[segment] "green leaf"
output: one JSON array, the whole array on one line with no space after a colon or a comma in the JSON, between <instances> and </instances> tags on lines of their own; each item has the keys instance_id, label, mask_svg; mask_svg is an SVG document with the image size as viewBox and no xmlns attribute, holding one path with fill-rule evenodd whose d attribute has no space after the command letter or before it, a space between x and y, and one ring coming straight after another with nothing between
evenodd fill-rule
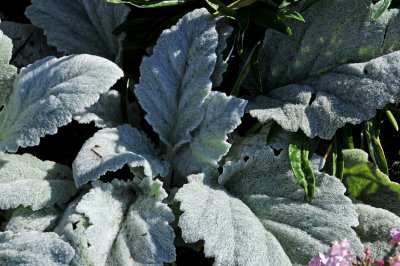
<instances>
[{"instance_id":1,"label":"green leaf","mask_svg":"<svg viewBox=\"0 0 400 266\"><path fill-rule=\"evenodd\" d=\"M258 51L260 47L262 41L258 41L254 46L250 52L246 60L239 73L239 75L233 88L231 92L231 95L236 96L238 96L240 88L243 82L251 70L252 66L254 65L257 59L258 55Z\"/></svg>"},{"instance_id":2,"label":"green leaf","mask_svg":"<svg viewBox=\"0 0 400 266\"><path fill-rule=\"evenodd\" d=\"M399 127L397 121L392 112L388 107L386 107L383 109L386 115L389 120L389 121L392 125L396 131L399 131Z\"/></svg>"},{"instance_id":3,"label":"green leaf","mask_svg":"<svg viewBox=\"0 0 400 266\"><path fill-rule=\"evenodd\" d=\"M230 18L231 18L235 19L237 16L237 12L230 8L225 5L222 1L218 0L206 0L206 1L213 9L217 11L215 14L215 15L222 14Z\"/></svg>"},{"instance_id":4,"label":"green leaf","mask_svg":"<svg viewBox=\"0 0 400 266\"><path fill-rule=\"evenodd\" d=\"M286 13L286 11L282 11L282 13L280 14L278 14L284 18L290 18L303 22L305 22L305 19L303 17L299 12L295 11L294 11L290 13Z\"/></svg>"},{"instance_id":5,"label":"green leaf","mask_svg":"<svg viewBox=\"0 0 400 266\"><path fill-rule=\"evenodd\" d=\"M162 7L173 6L187 3L188 2L199 1L197 0L106 0L106 2L119 4L120 3L128 3L141 8L158 8Z\"/></svg>"},{"instance_id":6,"label":"green leaf","mask_svg":"<svg viewBox=\"0 0 400 266\"><path fill-rule=\"evenodd\" d=\"M390 0L380 0L380 1L373 5L372 8L370 16L370 18L372 21L376 21L389 7L392 1Z\"/></svg>"},{"instance_id":7,"label":"green leaf","mask_svg":"<svg viewBox=\"0 0 400 266\"><path fill-rule=\"evenodd\" d=\"M313 154L313 151L317 145L318 141L318 138L314 139L310 139L305 136L302 132L298 132L291 135L291 144L289 144L289 155L291 167L297 182L305 191L305 201L309 203L311 202L315 195L315 177L310 160L310 154Z\"/></svg>"},{"instance_id":8,"label":"green leaf","mask_svg":"<svg viewBox=\"0 0 400 266\"><path fill-rule=\"evenodd\" d=\"M388 175L388 167L385 155L379 138L380 132L380 112L376 117L368 121L364 122L364 130L367 141L369 151L374 163L384 174Z\"/></svg>"},{"instance_id":9,"label":"green leaf","mask_svg":"<svg viewBox=\"0 0 400 266\"><path fill-rule=\"evenodd\" d=\"M266 29L271 28L276 30L287 35L291 35L292 33L291 29L281 21L276 13L272 12L267 9L263 8L254 8L250 18L255 23L263 27L268 28Z\"/></svg>"},{"instance_id":10,"label":"green leaf","mask_svg":"<svg viewBox=\"0 0 400 266\"><path fill-rule=\"evenodd\" d=\"M343 182L347 189L347 194L352 197L362 201L375 207L387 209L399 216L400 214L400 184L393 182L391 182L387 175L383 174L374 164L368 161L368 154L362 150L356 149L349 150L343 150L344 161L345 165L343 177Z\"/></svg>"}]
</instances>

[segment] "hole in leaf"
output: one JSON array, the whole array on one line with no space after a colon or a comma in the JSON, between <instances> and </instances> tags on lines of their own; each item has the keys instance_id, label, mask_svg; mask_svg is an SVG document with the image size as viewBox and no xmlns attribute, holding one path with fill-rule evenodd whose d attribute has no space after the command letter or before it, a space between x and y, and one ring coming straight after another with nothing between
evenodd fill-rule
<instances>
[{"instance_id":1,"label":"hole in leaf","mask_svg":"<svg viewBox=\"0 0 400 266\"><path fill-rule=\"evenodd\" d=\"M244 162L247 162L249 158L249 156L244 156L243 159Z\"/></svg>"},{"instance_id":2,"label":"hole in leaf","mask_svg":"<svg viewBox=\"0 0 400 266\"><path fill-rule=\"evenodd\" d=\"M219 174L222 174L223 172L223 167L219 167L218 170Z\"/></svg>"},{"instance_id":3,"label":"hole in leaf","mask_svg":"<svg viewBox=\"0 0 400 266\"><path fill-rule=\"evenodd\" d=\"M275 149L273 148L274 155L277 156L281 153L282 149Z\"/></svg>"},{"instance_id":4,"label":"hole in leaf","mask_svg":"<svg viewBox=\"0 0 400 266\"><path fill-rule=\"evenodd\" d=\"M309 103L309 105L312 105L313 101L314 102L316 98L316 93L312 93L311 96Z\"/></svg>"},{"instance_id":5,"label":"hole in leaf","mask_svg":"<svg viewBox=\"0 0 400 266\"><path fill-rule=\"evenodd\" d=\"M76 231L77 227L78 222L74 222L73 224L72 222L72 227L74 231L75 229Z\"/></svg>"}]
</instances>

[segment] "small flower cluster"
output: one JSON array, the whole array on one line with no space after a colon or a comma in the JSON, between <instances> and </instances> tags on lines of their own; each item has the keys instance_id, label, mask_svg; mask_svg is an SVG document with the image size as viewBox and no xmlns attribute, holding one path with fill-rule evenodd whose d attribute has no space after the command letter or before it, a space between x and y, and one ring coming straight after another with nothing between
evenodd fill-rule
<instances>
[{"instance_id":1,"label":"small flower cluster","mask_svg":"<svg viewBox=\"0 0 400 266\"><path fill-rule=\"evenodd\" d=\"M319 255L312 257L308 265L309 266L381 266L385 265L384 259L380 259L374 262L371 256L372 251L368 247L364 249L365 257L361 258L357 256L355 260L353 260L354 252L350 249L350 245L349 240L345 239L340 242L334 241L332 245L328 251L324 253L319 253ZM400 244L400 232L395 229L390 230L391 239L388 243L393 246ZM388 266L400 266L400 254L388 258ZM400 251L400 247L396 248Z\"/></svg>"}]
</instances>

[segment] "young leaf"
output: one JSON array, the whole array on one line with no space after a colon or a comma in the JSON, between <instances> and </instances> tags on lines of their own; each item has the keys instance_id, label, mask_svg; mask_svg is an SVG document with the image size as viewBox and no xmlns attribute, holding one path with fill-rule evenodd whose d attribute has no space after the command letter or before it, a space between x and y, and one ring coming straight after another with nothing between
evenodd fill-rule
<instances>
[{"instance_id":1,"label":"young leaf","mask_svg":"<svg viewBox=\"0 0 400 266\"><path fill-rule=\"evenodd\" d=\"M72 178L71 170L67 167L50 161L42 161L29 154L19 155L0 153L0 209L4 209L15 208L21 205L26 207L29 206L34 210L52 206L56 203L65 203L72 195L76 193L76 188Z\"/></svg>"},{"instance_id":2,"label":"young leaf","mask_svg":"<svg viewBox=\"0 0 400 266\"><path fill-rule=\"evenodd\" d=\"M372 21L376 21L389 7L392 1L393 0L380 0L372 6L371 15L370 13L370 18Z\"/></svg>"},{"instance_id":3,"label":"young leaf","mask_svg":"<svg viewBox=\"0 0 400 266\"><path fill-rule=\"evenodd\" d=\"M137 130L128 124L124 124L116 128L109 128L103 129L95 133L93 137L86 141L74 161L72 166L76 185L80 186L92 180L96 180L108 171L115 171L122 168L126 164L132 168L143 167L142 175L147 176L154 177L158 175L165 176L168 171L168 167L167 163L158 157L151 142L144 133Z\"/></svg>"},{"instance_id":4,"label":"young leaf","mask_svg":"<svg viewBox=\"0 0 400 266\"><path fill-rule=\"evenodd\" d=\"M348 195L362 201L375 207L386 209L400 216L400 185L395 182L391 182L389 178L384 174L373 164L368 161L368 154L362 150L356 149L350 150L343 150L343 158L345 165L343 178L343 182L346 186Z\"/></svg>"},{"instance_id":5,"label":"young leaf","mask_svg":"<svg viewBox=\"0 0 400 266\"><path fill-rule=\"evenodd\" d=\"M316 140L310 139L306 137L300 132L296 133L292 133L291 138L291 142L288 149L289 153L290 162L292 170L298 184L304 189L305 195L305 202L310 203L315 195L315 177L310 160L310 155L313 154L318 142L317 138Z\"/></svg>"},{"instance_id":6,"label":"young leaf","mask_svg":"<svg viewBox=\"0 0 400 266\"><path fill-rule=\"evenodd\" d=\"M260 62L269 62L260 66L264 83L263 86L271 92L265 96L260 96L250 108L250 114L264 123L271 120L277 121L284 129L294 132L300 129L309 137L318 136L325 139L331 139L336 130L346 123L357 124L374 116L376 109L383 108L388 102L396 102L400 100L400 93L398 89L400 52L394 52L399 49L397 40L400 18L398 10L386 10L376 22L370 22L369 16L371 5L371 0L341 0L337 1L321 0L302 13L306 22L294 25L292 20L287 21L293 30L293 37L288 37L268 29L260 53ZM352 62L365 62L358 64Z\"/></svg>"},{"instance_id":7,"label":"young leaf","mask_svg":"<svg viewBox=\"0 0 400 266\"><path fill-rule=\"evenodd\" d=\"M207 3L216 11L218 11L214 14L221 14L231 18L234 19L238 16L237 15L236 11L225 5L222 1L218 0L206 0Z\"/></svg>"},{"instance_id":8,"label":"young leaf","mask_svg":"<svg viewBox=\"0 0 400 266\"><path fill-rule=\"evenodd\" d=\"M105 92L123 75L122 70L115 64L103 58L90 55L76 55L59 58L48 57L38 61L21 70L14 83L12 92L6 105L0 115L0 150L14 152L20 147L33 146L39 144L40 138L48 134L55 134L58 128L71 122L73 115L96 102L100 94Z\"/></svg>"},{"instance_id":9,"label":"young leaf","mask_svg":"<svg viewBox=\"0 0 400 266\"><path fill-rule=\"evenodd\" d=\"M174 161L175 169L180 175L185 177L193 173L197 173L208 166L218 167L217 163L228 151L231 145L227 141L227 134L232 132L241 122L241 118L243 115L245 106L248 101L231 96L227 96L223 93L219 92L211 92L205 100L203 107L207 110L204 119L193 134L193 138L189 144L185 144L177 153Z\"/></svg>"},{"instance_id":10,"label":"young leaf","mask_svg":"<svg viewBox=\"0 0 400 266\"><path fill-rule=\"evenodd\" d=\"M388 167L385 155L379 138L380 132L380 125L381 121L380 117L380 113L379 111L376 117L364 123L364 130L369 151L373 161L376 166L386 175L388 175Z\"/></svg>"},{"instance_id":11,"label":"young leaf","mask_svg":"<svg viewBox=\"0 0 400 266\"><path fill-rule=\"evenodd\" d=\"M100 95L99 101L92 105L86 108L81 112L75 113L73 119L81 123L87 124L94 121L96 127L104 128L105 127L116 127L119 125L123 124L122 113L120 106L121 106L121 96L119 92L115 90L110 90Z\"/></svg>"},{"instance_id":12,"label":"young leaf","mask_svg":"<svg viewBox=\"0 0 400 266\"><path fill-rule=\"evenodd\" d=\"M130 10L126 5L114 5L106 3L104 0L87 0L77 1L61 0L57 1L47 0L33 0L32 5L27 8L25 14L31 20L33 24L43 29L50 45L54 46L59 50L68 54L79 54L84 53L96 55L110 59L120 65L122 64L122 42L125 38L125 34L114 35L111 31L124 21Z\"/></svg>"},{"instance_id":13,"label":"young leaf","mask_svg":"<svg viewBox=\"0 0 400 266\"><path fill-rule=\"evenodd\" d=\"M163 189L161 181L153 181L148 177L143 180L130 181L126 182L114 180L110 183L104 183L97 181L93 183L94 188L85 194L76 206L76 212L69 212L69 219L64 218L63 225L56 230L64 236L62 228L71 228L64 223L69 220L73 222L82 218L81 214L89 220L86 224L81 223L79 227L68 234L82 240L70 243L73 245L82 243L82 247L77 246L76 249L85 249L87 256L79 259L91 265L130 265L134 264L147 265L160 265L164 262L171 262L175 260L175 249L173 245L174 234L173 229L169 225L174 219L173 213L162 201L167 195Z\"/></svg>"},{"instance_id":14,"label":"young leaf","mask_svg":"<svg viewBox=\"0 0 400 266\"><path fill-rule=\"evenodd\" d=\"M67 243L61 240L57 234L51 232L47 233L37 232L34 231L14 234L8 231L6 232L0 232L0 265L35 265L68 266L75 253L73 248Z\"/></svg>"},{"instance_id":15,"label":"young leaf","mask_svg":"<svg viewBox=\"0 0 400 266\"><path fill-rule=\"evenodd\" d=\"M304 191L297 186L291 169L287 152L282 151L279 156L275 156L273 150L267 146L251 154L247 161L227 162L224 167L222 175L218 177L218 185L215 180L216 173L209 173L189 176L189 183L183 186L176 195L176 199L181 202L181 208L184 212L178 221L182 231L184 240L188 242L195 242L199 240L205 240L205 250L206 256L215 256L215 264L224 264L251 265L250 253L255 265L290 265L295 264L305 265L309 260L310 254L316 254L321 250L326 249L334 239L346 238L350 240L355 250L360 253L362 249L361 244L351 227L358 225L357 215L350 200L343 195L345 188L338 179L316 171L316 187L315 197L311 204L304 203ZM260 228L260 222L265 229Z\"/></svg>"},{"instance_id":16,"label":"young leaf","mask_svg":"<svg viewBox=\"0 0 400 266\"><path fill-rule=\"evenodd\" d=\"M12 57L12 48L13 48L11 39L9 39L0 29L0 105L4 105L11 91L12 83L17 73L17 69L12 65L8 64Z\"/></svg>"},{"instance_id":17,"label":"young leaf","mask_svg":"<svg viewBox=\"0 0 400 266\"><path fill-rule=\"evenodd\" d=\"M210 15L205 8L195 10L187 14L172 28L163 32L158 40L151 57L144 58L140 68L141 72L140 83L134 88L140 104L147 113L145 118L158 134L163 142L172 150L177 150L181 145L190 141L191 137L190 132L198 126L204 117L204 109L202 105L212 86L210 78L214 70L217 57L215 53L218 43L218 34L215 28L215 21L210 20Z\"/></svg>"},{"instance_id":18,"label":"young leaf","mask_svg":"<svg viewBox=\"0 0 400 266\"><path fill-rule=\"evenodd\" d=\"M355 207L358 214L359 220L359 226L355 228L356 232L364 246L371 248L372 252L372 258L375 260L383 258L389 254L393 247L389 243L391 238L389 233L391 229L395 228L400 229L400 218L396 215L384 209L376 208L368 205L362 204L356 204Z\"/></svg>"}]
</instances>

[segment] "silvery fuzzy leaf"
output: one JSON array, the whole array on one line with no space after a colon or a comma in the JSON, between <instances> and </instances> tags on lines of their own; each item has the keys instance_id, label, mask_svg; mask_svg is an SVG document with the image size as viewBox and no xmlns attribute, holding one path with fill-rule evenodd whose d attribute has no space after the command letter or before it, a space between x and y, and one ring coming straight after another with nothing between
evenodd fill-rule
<instances>
[{"instance_id":1,"label":"silvery fuzzy leaf","mask_svg":"<svg viewBox=\"0 0 400 266\"><path fill-rule=\"evenodd\" d=\"M33 0L32 5L27 8L25 13L34 25L43 28L49 44L54 46L60 51L64 52L68 55L73 54L84 54L82 53L97 55L111 60L120 65L122 64L122 42L125 38L125 34L114 35L112 31L124 21L130 10L127 6L109 4L102 0L81 0L77 1L63 0L56 1L48 0Z\"/></svg>"},{"instance_id":2,"label":"silvery fuzzy leaf","mask_svg":"<svg viewBox=\"0 0 400 266\"><path fill-rule=\"evenodd\" d=\"M45 208L35 211L28 208L17 208L13 213L5 228L5 231L11 231L15 233L25 232L32 231L38 231L42 232L47 231L51 231L56 225L58 219L60 218L61 212L53 207Z\"/></svg>"},{"instance_id":3,"label":"silvery fuzzy leaf","mask_svg":"<svg viewBox=\"0 0 400 266\"><path fill-rule=\"evenodd\" d=\"M233 196L217 183L213 182L215 178L215 174L202 174L192 175L188 177L189 183L183 186L177 193L175 198L181 202L180 208L184 212L179 219L179 226L182 230L182 236L185 242L192 243L196 242L200 240L204 240L204 251L206 257L215 257L214 265L263 265L267 266L278 265L292 265L289 259L279 243L273 235L264 229L261 223L251 210L239 199Z\"/></svg>"},{"instance_id":4,"label":"silvery fuzzy leaf","mask_svg":"<svg viewBox=\"0 0 400 266\"><path fill-rule=\"evenodd\" d=\"M76 188L72 178L71 171L68 167L49 161L43 161L29 154L19 155L0 153L0 209L16 208L20 205L25 206L29 206L34 210L36 210L54 205L56 203L65 203L72 195L76 193Z\"/></svg>"},{"instance_id":5,"label":"silvery fuzzy leaf","mask_svg":"<svg viewBox=\"0 0 400 266\"><path fill-rule=\"evenodd\" d=\"M11 39L9 39L0 29L0 106L6 103L8 96L11 91L12 83L17 73L17 69L13 66L8 63L12 57L12 48L13 48Z\"/></svg>"},{"instance_id":6,"label":"silvery fuzzy leaf","mask_svg":"<svg viewBox=\"0 0 400 266\"><path fill-rule=\"evenodd\" d=\"M218 33L218 44L216 48L217 59L216 62L215 68L211 76L212 84L213 87L217 87L222 83L223 79L222 75L227 71L228 65L223 56L223 52L224 50L227 46L227 40L231 34L233 30L233 28L229 26L228 22L229 21L225 19L221 19L219 20L218 20L216 25L216 29Z\"/></svg>"},{"instance_id":7,"label":"silvery fuzzy leaf","mask_svg":"<svg viewBox=\"0 0 400 266\"><path fill-rule=\"evenodd\" d=\"M20 147L33 146L39 144L40 138L48 134L55 134L58 127L68 124L72 119L72 115L95 103L99 99L99 95L109 89L123 74L122 70L115 64L103 58L90 55L76 55L59 58L48 57L38 61L21 70L17 76L13 86L13 90L6 105L0 115L0 150L7 150L14 153Z\"/></svg>"},{"instance_id":8,"label":"silvery fuzzy leaf","mask_svg":"<svg viewBox=\"0 0 400 266\"><path fill-rule=\"evenodd\" d=\"M93 137L86 141L74 161L72 165L75 181L78 186L97 179L108 171L115 171L122 168L126 163L132 169L142 167L142 175L147 176L154 177L158 175L165 176L168 171L168 166L167 162L158 157L151 142L143 132L139 131L128 124L124 124L116 128L105 128L95 133ZM136 175L139 172L135 171Z\"/></svg>"},{"instance_id":9,"label":"silvery fuzzy leaf","mask_svg":"<svg viewBox=\"0 0 400 266\"><path fill-rule=\"evenodd\" d=\"M392 248L389 242L391 238L390 234L390 230L394 228L400 230L400 218L396 215L386 210L380 208L376 208L365 204L356 204L355 207L358 214L359 220L359 226L355 228L355 230L364 246L371 248L372 252L372 258L377 259L375 260L385 257Z\"/></svg>"},{"instance_id":10,"label":"silvery fuzzy leaf","mask_svg":"<svg viewBox=\"0 0 400 266\"><path fill-rule=\"evenodd\" d=\"M81 112L75 113L73 118L80 123L87 124L94 121L96 127L104 128L105 127L116 127L119 125L123 124L122 113L120 106L121 106L121 96L119 92L115 90L110 90L100 95L99 101L92 105L86 108Z\"/></svg>"},{"instance_id":11,"label":"silvery fuzzy leaf","mask_svg":"<svg viewBox=\"0 0 400 266\"><path fill-rule=\"evenodd\" d=\"M161 265L165 262L171 262L175 260L175 249L173 244L174 234L173 229L168 225L175 219L172 211L162 201L167 195L163 189L161 181L153 181L147 176L144 180L126 181L113 180L110 184L99 181L95 181L91 190L77 203L75 212L69 211L70 218L64 218L58 232L65 236L64 229L69 228L69 236L74 236L80 241L73 241L71 245L80 244L76 249L82 249L86 251L83 255L87 255L87 257L79 259L89 265ZM73 229L73 224L82 217L88 219L86 224L81 223L82 227Z\"/></svg>"},{"instance_id":12,"label":"silvery fuzzy leaf","mask_svg":"<svg viewBox=\"0 0 400 266\"><path fill-rule=\"evenodd\" d=\"M181 175L186 177L190 174L199 172L204 168L208 166L218 167L217 163L228 151L231 145L227 141L227 134L231 133L241 122L241 118L243 115L245 106L248 101L232 96L227 96L223 93L219 92L211 92L205 100L204 106L206 110L204 119L193 134L193 137L190 143L183 146L177 154L174 161L175 165L174 169Z\"/></svg>"},{"instance_id":13,"label":"silvery fuzzy leaf","mask_svg":"<svg viewBox=\"0 0 400 266\"><path fill-rule=\"evenodd\" d=\"M0 29L8 36L12 39L13 45L13 58L11 62L14 65L20 68L28 65L34 63L34 62L47 56L57 56L58 52L54 48L49 46L45 37L42 30L30 24L26 24L18 23L10 21L4 21L0 23Z\"/></svg>"},{"instance_id":14,"label":"silvery fuzzy leaf","mask_svg":"<svg viewBox=\"0 0 400 266\"><path fill-rule=\"evenodd\" d=\"M399 80L400 66L400 50L372 60L366 63L358 63L343 65L335 68L329 72L309 82L309 85L299 85L295 84L275 89L266 96L258 96L251 108L250 114L263 123L274 120L286 130L294 132L300 129L310 138L317 136L326 139L332 138L338 128L343 127L346 123L357 124L374 116L377 109L381 109L388 103L394 103L400 101Z\"/></svg>"},{"instance_id":15,"label":"silvery fuzzy leaf","mask_svg":"<svg viewBox=\"0 0 400 266\"><path fill-rule=\"evenodd\" d=\"M216 62L216 50L218 43L218 36L214 19L210 21L210 13L204 8L192 11L179 20L177 24L170 29L164 31L159 38L151 56L143 59L140 69L141 73L140 82L135 88L135 92L140 104L147 113L145 118L169 149L176 151L182 144L187 143L191 140L191 132L199 126L205 114L205 109L203 105L206 96L210 93L212 85L210 78L214 70Z\"/></svg>"},{"instance_id":16,"label":"silvery fuzzy leaf","mask_svg":"<svg viewBox=\"0 0 400 266\"><path fill-rule=\"evenodd\" d=\"M0 232L0 265L27 265L50 266L56 266L69 265L75 253L73 248L67 243L61 240L57 234L51 232L47 233L37 232L34 231L14 234L8 231L6 232Z\"/></svg>"},{"instance_id":17,"label":"silvery fuzzy leaf","mask_svg":"<svg viewBox=\"0 0 400 266\"><path fill-rule=\"evenodd\" d=\"M76 212L76 206L81 200L83 196L79 196L79 197L69 204L59 222L57 226L53 231L58 234L62 240L69 243L75 250L75 255L72 260L71 263L72 266L79 266L84 265L91 266L95 266L91 261L88 250L89 246L88 241L84 233L86 229L89 225L88 219L81 214Z\"/></svg>"},{"instance_id":18,"label":"silvery fuzzy leaf","mask_svg":"<svg viewBox=\"0 0 400 266\"><path fill-rule=\"evenodd\" d=\"M217 226L209 226L228 222L240 228L244 224L241 217L231 210L233 205L229 201L221 202L214 206L213 201L224 198L221 193L227 194L237 202L248 208L252 215L246 214L245 216L262 224L264 228L264 234L269 234L271 239L269 244L275 248L249 253L254 258L267 258L275 256L276 260L271 265L307 264L311 256L328 249L332 241L339 239L347 238L359 255L362 251L362 246L352 228L358 225L357 214L353 204L344 194L345 188L337 178L316 171L316 195L311 204L304 203L304 192L297 184L291 169L287 152L282 151L277 157L271 148L267 146L251 154L247 161L227 162L223 169L223 173L217 178L220 186L214 187L209 185L205 182L199 181L194 182L193 177L189 178L189 184L182 187L176 197L181 203L181 208L184 212L180 219L180 225L185 240L191 242L205 239L205 247L219 241L218 234L226 234L224 230ZM231 241L215 247L206 256L215 255L217 263L224 264L225 261L220 261L220 255L228 253L231 246L240 249L248 249L248 242L252 242L253 227L244 226L246 231L239 234L249 239L240 239L237 244ZM246 258L246 255L241 255L237 253L235 259ZM281 263L287 255L291 262ZM275 251L278 247L284 250L283 254ZM218 196L209 197L210 191ZM257 265L268 265L266 261ZM192 196L197 190L200 195ZM238 266L247 264L235 262ZM205 230L204 235L198 234ZM204 225L208 229L201 229Z\"/></svg>"},{"instance_id":19,"label":"silvery fuzzy leaf","mask_svg":"<svg viewBox=\"0 0 400 266\"><path fill-rule=\"evenodd\" d=\"M318 136L325 139L331 139L336 130L346 123L357 124L374 116L377 109L383 108L388 102L396 102L400 100L400 93L398 89L400 52L392 52L399 49L398 43L400 19L398 9L385 11L377 21L372 22L369 17L372 5L371 0L330 1L321 0L302 14L306 21L305 24L295 25L293 36L289 37L271 31L267 31L260 55L260 62L268 62L262 71L267 91L267 95L257 97L254 104L249 106L250 114L264 123L274 120L287 130L294 132L300 129L309 137Z\"/></svg>"}]
</instances>

